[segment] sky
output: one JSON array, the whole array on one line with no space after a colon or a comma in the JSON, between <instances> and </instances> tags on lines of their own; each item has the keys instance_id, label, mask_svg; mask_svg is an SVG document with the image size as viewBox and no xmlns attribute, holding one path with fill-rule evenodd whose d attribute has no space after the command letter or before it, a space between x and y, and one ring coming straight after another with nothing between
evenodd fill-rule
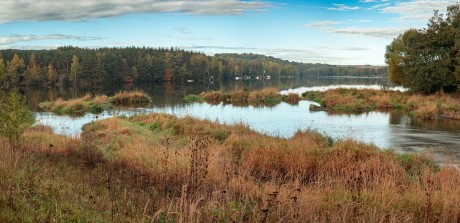
<instances>
[{"instance_id":1,"label":"sky","mask_svg":"<svg viewBox=\"0 0 460 223\"><path fill-rule=\"evenodd\" d=\"M454 4L459 0L348 0L344 1L334 0L317 1L239 0L68 0L0 0L0 49L51 49L69 45L88 48L137 46L156 47L176 47L213 55L217 53L251 53L262 54L297 62L348 65L384 65L385 46L401 33L410 28L424 28L436 9L442 13L446 11L447 6Z\"/></svg>"}]
</instances>

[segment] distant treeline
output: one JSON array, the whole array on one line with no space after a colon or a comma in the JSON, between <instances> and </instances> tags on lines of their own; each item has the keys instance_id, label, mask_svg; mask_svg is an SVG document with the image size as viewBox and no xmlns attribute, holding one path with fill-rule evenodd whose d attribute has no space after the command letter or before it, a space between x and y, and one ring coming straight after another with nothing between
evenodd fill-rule
<instances>
[{"instance_id":1,"label":"distant treeline","mask_svg":"<svg viewBox=\"0 0 460 223\"><path fill-rule=\"evenodd\" d=\"M274 78L282 76L293 76L297 77L312 76L387 76L388 67L354 66L338 66L319 64L311 64L292 62L262 55L250 54L217 54L213 56L208 56L204 54L175 48L141 48L137 47L88 49L67 46L58 48L54 50L0 50L0 83L14 85L64 86L68 85L87 86L95 86L103 84L156 83L163 82L184 83L188 80L201 81L210 80L217 81L242 76L254 77L261 76L270 76Z\"/></svg>"}]
</instances>

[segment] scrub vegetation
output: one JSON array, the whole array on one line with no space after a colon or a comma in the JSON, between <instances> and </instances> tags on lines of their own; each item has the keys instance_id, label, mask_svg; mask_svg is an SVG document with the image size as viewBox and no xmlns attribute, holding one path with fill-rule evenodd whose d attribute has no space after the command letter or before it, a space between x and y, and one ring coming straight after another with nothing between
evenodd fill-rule
<instances>
[{"instance_id":1,"label":"scrub vegetation","mask_svg":"<svg viewBox=\"0 0 460 223\"><path fill-rule=\"evenodd\" d=\"M335 141L314 131L297 132L291 140L266 136L255 132L243 125L221 125L214 122L199 120L187 117L182 118L161 114L150 114L130 117L118 117L85 124L81 138L74 138L53 134L52 130L44 126L36 126L25 132L18 149L13 150L6 138L0 138L0 187L0 222L193 222L443 222L458 222L460 218L460 172L453 167L437 165L421 155L403 154L350 140Z\"/></svg>"},{"instance_id":2,"label":"scrub vegetation","mask_svg":"<svg viewBox=\"0 0 460 223\"><path fill-rule=\"evenodd\" d=\"M230 104L242 106L248 105L261 106L271 106L279 104L283 101L290 104L297 104L301 99L300 95L294 94L284 95L280 94L278 89L274 88L266 88L261 90L251 91L245 90L235 91L227 93L223 91L211 91L203 92L198 95L189 95L184 98L185 101L190 102L200 102L204 101L211 104L218 104L222 102L225 104Z\"/></svg>"},{"instance_id":3,"label":"scrub vegetation","mask_svg":"<svg viewBox=\"0 0 460 223\"><path fill-rule=\"evenodd\" d=\"M40 103L39 107L46 111L51 111L58 114L80 115L87 112L98 113L111 109L115 106L136 106L145 105L151 102L150 97L145 93L141 91L122 91L117 93L113 96L109 97L105 95L97 95L93 97L90 93L81 98L73 99L65 101L61 99L54 101L48 101Z\"/></svg>"},{"instance_id":4,"label":"scrub vegetation","mask_svg":"<svg viewBox=\"0 0 460 223\"><path fill-rule=\"evenodd\" d=\"M368 90L346 89L332 89L324 92L312 91L306 92L302 94L306 99L314 101L320 104L321 108L313 106L309 109L314 110L323 110L321 109L349 112L359 112L370 111L378 109L382 110L389 109L401 109L406 111L412 116L423 119L453 119L460 120L460 96L453 94L447 94L439 93L431 95L412 94L398 91Z\"/></svg>"}]
</instances>

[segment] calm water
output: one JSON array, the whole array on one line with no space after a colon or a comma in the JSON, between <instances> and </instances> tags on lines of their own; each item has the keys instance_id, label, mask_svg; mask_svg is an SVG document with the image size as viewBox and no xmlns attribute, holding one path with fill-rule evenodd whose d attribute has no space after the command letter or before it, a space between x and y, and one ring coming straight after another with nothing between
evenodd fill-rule
<instances>
[{"instance_id":1,"label":"calm water","mask_svg":"<svg viewBox=\"0 0 460 223\"><path fill-rule=\"evenodd\" d=\"M383 85L388 87L388 80L377 78L311 78L302 80L288 79L259 81L255 80L247 82L237 81L206 86L200 86L196 84L180 86L152 86L144 88L153 98L153 103L145 108L124 109L116 111L120 115L129 115L157 112L172 114L182 117L189 116L205 119L215 120L224 123L244 123L256 131L269 135L288 138L292 136L297 130L314 129L337 139L342 138L352 138L387 148L394 148L399 151L426 152L434 156L437 161L445 163L460 163L460 122L444 120L421 121L412 119L403 113L398 111L386 112L371 112L359 114L334 114L321 111L317 112L309 112L309 105L313 102L303 101L296 105L291 105L283 103L273 107L241 107L229 105L211 105L204 103L184 103L182 99L187 94L200 92L209 89L235 90L244 88L253 89L258 89L266 87L277 87L284 92L301 92L305 90L322 90L340 85L355 87L379 88ZM69 98L87 93L83 90L73 92L54 90L50 92L34 89L26 89L24 93L35 98L28 97L31 107L36 110L36 115L39 123L49 125L58 133L78 136L84 124L95 120L93 114L87 114L81 117L58 116L51 113L39 111L36 107L37 102L58 97ZM111 90L107 89L100 92L110 94L119 90ZM100 118L111 117L106 111L98 117Z\"/></svg>"}]
</instances>

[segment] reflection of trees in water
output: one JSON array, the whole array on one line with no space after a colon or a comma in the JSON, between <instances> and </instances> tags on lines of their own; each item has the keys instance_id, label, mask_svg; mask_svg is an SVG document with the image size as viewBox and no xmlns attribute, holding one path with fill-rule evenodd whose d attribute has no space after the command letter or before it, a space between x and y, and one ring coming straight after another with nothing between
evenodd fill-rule
<instances>
[{"instance_id":1,"label":"reflection of trees in water","mask_svg":"<svg viewBox=\"0 0 460 223\"><path fill-rule=\"evenodd\" d=\"M121 90L128 90L139 89L148 93L154 100L155 105L161 106L164 105L173 105L184 104L183 98L187 95L192 94L198 94L204 91L214 90L235 91L244 89L253 90L258 90L269 87L273 87L282 90L301 87L321 86L345 84L348 85L373 85L377 84L382 85L388 85L388 79L382 78L325 78L310 77L306 78L278 78L259 80L253 79L245 81L239 80L233 80L209 82L199 82L179 84L175 84L168 82L156 84L140 85L113 85L99 86L95 88L68 88L62 87L49 89L40 87L30 87L22 88L21 91L26 97L30 108L36 112L38 109L38 103L49 100L55 100L59 98L66 100L73 98L81 97L87 94L99 94L112 95Z\"/></svg>"},{"instance_id":2,"label":"reflection of trees in water","mask_svg":"<svg viewBox=\"0 0 460 223\"><path fill-rule=\"evenodd\" d=\"M411 126L420 129L433 130L438 131L442 131L455 132L460 133L460 121L458 120L424 120L412 118L411 121ZM460 140L460 135L458 139Z\"/></svg>"}]
</instances>

